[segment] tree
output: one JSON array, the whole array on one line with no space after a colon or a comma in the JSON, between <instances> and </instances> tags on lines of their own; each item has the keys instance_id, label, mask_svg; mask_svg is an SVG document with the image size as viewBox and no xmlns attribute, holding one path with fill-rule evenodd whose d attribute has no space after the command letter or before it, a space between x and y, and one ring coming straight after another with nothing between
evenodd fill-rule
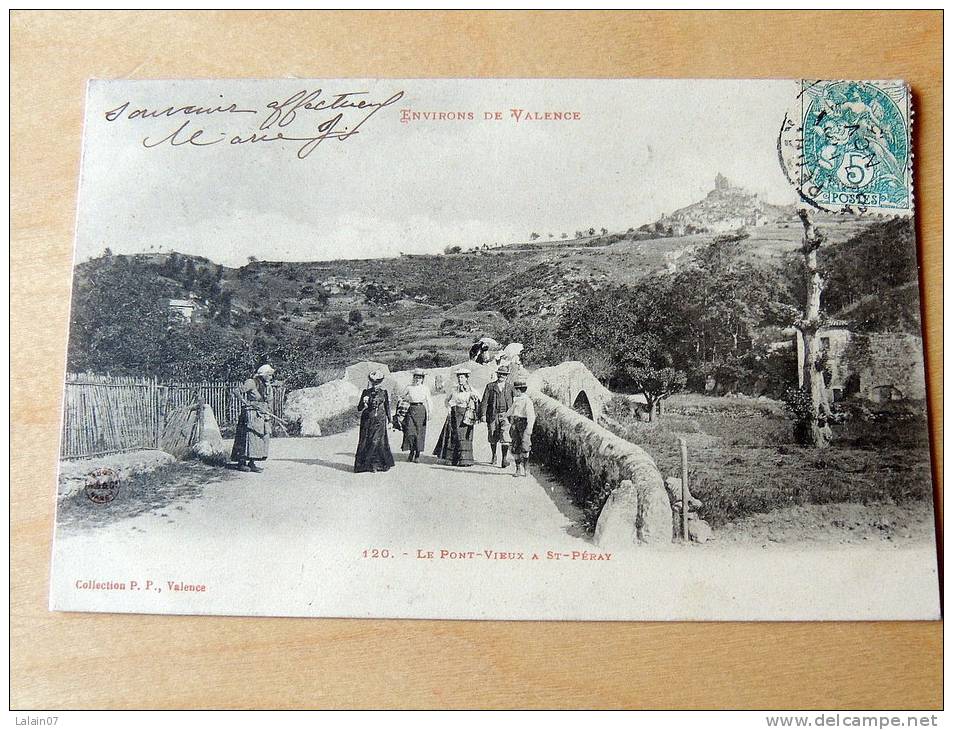
<instances>
[{"instance_id":1,"label":"tree","mask_svg":"<svg viewBox=\"0 0 953 730\"><path fill-rule=\"evenodd\" d=\"M584 292L565 307L556 332L556 340L561 343L571 343L575 355L595 368L595 373L613 389L640 393L645 397L652 419L658 405L666 398L684 387L687 381L686 372L678 364L677 327L672 329L672 283L670 279L648 277L636 286L622 286Z\"/></svg>"},{"instance_id":2,"label":"tree","mask_svg":"<svg viewBox=\"0 0 953 730\"><path fill-rule=\"evenodd\" d=\"M919 335L921 330L917 256L913 226L909 218L874 222L846 241L822 247L817 251L818 266L824 281L820 307L831 316L850 320L854 331L908 332ZM789 300L801 311L808 292L808 280L804 275L804 254L798 251L785 259L780 278L786 286Z\"/></svg>"},{"instance_id":3,"label":"tree","mask_svg":"<svg viewBox=\"0 0 953 730\"><path fill-rule=\"evenodd\" d=\"M671 367L636 366L629 369L628 374L645 398L649 420L653 421L656 413L665 399L683 389L687 380L686 373Z\"/></svg>"},{"instance_id":4,"label":"tree","mask_svg":"<svg viewBox=\"0 0 953 730\"><path fill-rule=\"evenodd\" d=\"M400 295L387 286L374 283L366 285L364 290L365 300L370 304L382 307L386 307L399 299Z\"/></svg>"},{"instance_id":5,"label":"tree","mask_svg":"<svg viewBox=\"0 0 953 730\"><path fill-rule=\"evenodd\" d=\"M210 298L217 296L220 290L220 285L218 280L209 268L203 268L198 275L196 283L199 291Z\"/></svg>"},{"instance_id":6,"label":"tree","mask_svg":"<svg viewBox=\"0 0 953 730\"><path fill-rule=\"evenodd\" d=\"M363 322L363 316L360 310L355 310L350 311L348 320L349 324L357 326Z\"/></svg>"},{"instance_id":7,"label":"tree","mask_svg":"<svg viewBox=\"0 0 953 730\"><path fill-rule=\"evenodd\" d=\"M817 448L823 448L829 445L831 436L830 425L831 412L824 380L822 358L823 354L819 346L818 331L824 322L821 311L821 298L824 285L824 280L818 266L818 252L825 240L823 235L815 226L808 211L800 209L798 213L804 229L802 251L807 290L802 317L794 323L799 335L803 352L798 386L810 403L810 408L801 414L802 421L795 428L800 441Z\"/></svg>"},{"instance_id":8,"label":"tree","mask_svg":"<svg viewBox=\"0 0 953 730\"><path fill-rule=\"evenodd\" d=\"M183 285L186 290L190 291L196 283L196 267L193 259L188 258L186 262L183 281Z\"/></svg>"},{"instance_id":9,"label":"tree","mask_svg":"<svg viewBox=\"0 0 953 730\"><path fill-rule=\"evenodd\" d=\"M687 367L694 385L699 386L709 378L714 378L717 392L750 386L755 365L750 356L755 346L756 333L767 324L791 324L791 309L782 303L783 296L775 276L746 260L741 245L741 237L717 238L696 251L673 276L670 292L668 329L672 340L676 342L680 361Z\"/></svg>"},{"instance_id":10,"label":"tree","mask_svg":"<svg viewBox=\"0 0 953 730\"><path fill-rule=\"evenodd\" d=\"M121 256L90 262L87 279L78 280L73 296L69 334L69 368L73 371L93 370L129 374L158 374L168 359L169 320L168 300L177 293L172 285L156 277L152 269Z\"/></svg>"},{"instance_id":11,"label":"tree","mask_svg":"<svg viewBox=\"0 0 953 730\"><path fill-rule=\"evenodd\" d=\"M172 252L168 259L166 261L163 273L170 278L177 278L181 272L183 267L182 256L176 252Z\"/></svg>"},{"instance_id":12,"label":"tree","mask_svg":"<svg viewBox=\"0 0 953 730\"><path fill-rule=\"evenodd\" d=\"M603 226L600 230L601 235L605 236L608 232L608 229L604 227Z\"/></svg>"},{"instance_id":13,"label":"tree","mask_svg":"<svg viewBox=\"0 0 953 730\"><path fill-rule=\"evenodd\" d=\"M316 306L322 310L327 308L329 301L329 294L324 289L320 289L314 293L313 298Z\"/></svg>"},{"instance_id":14,"label":"tree","mask_svg":"<svg viewBox=\"0 0 953 730\"><path fill-rule=\"evenodd\" d=\"M566 359L567 349L565 345L557 340L553 327L541 321L537 318L522 318L509 323L493 333L492 337L502 343L517 342L523 344L524 348L521 358L524 365L531 367L541 367L555 365Z\"/></svg>"},{"instance_id":15,"label":"tree","mask_svg":"<svg viewBox=\"0 0 953 730\"><path fill-rule=\"evenodd\" d=\"M322 328L324 332L341 335L348 333L348 323L342 316L335 314L322 321Z\"/></svg>"},{"instance_id":16,"label":"tree","mask_svg":"<svg viewBox=\"0 0 953 730\"><path fill-rule=\"evenodd\" d=\"M232 296L231 292L227 290L223 290L220 294L216 303L215 310L216 311L214 319L220 325L226 327L230 326L232 319L231 315L232 301Z\"/></svg>"},{"instance_id":17,"label":"tree","mask_svg":"<svg viewBox=\"0 0 953 730\"><path fill-rule=\"evenodd\" d=\"M540 235L536 232L532 232L530 236L530 239L534 241L540 238Z\"/></svg>"},{"instance_id":18,"label":"tree","mask_svg":"<svg viewBox=\"0 0 953 730\"><path fill-rule=\"evenodd\" d=\"M159 372L161 376L180 378L186 380L236 380L245 378L258 367L254 348L242 338L237 338L234 331L213 322L173 327L165 345L166 361Z\"/></svg>"}]
</instances>

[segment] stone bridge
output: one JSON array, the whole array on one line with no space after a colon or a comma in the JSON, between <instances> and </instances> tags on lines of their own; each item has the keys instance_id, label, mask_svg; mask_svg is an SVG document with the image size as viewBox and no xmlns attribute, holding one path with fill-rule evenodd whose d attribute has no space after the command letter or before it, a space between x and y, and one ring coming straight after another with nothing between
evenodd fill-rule
<instances>
[{"instance_id":1,"label":"stone bridge","mask_svg":"<svg viewBox=\"0 0 953 730\"><path fill-rule=\"evenodd\" d=\"M612 394L583 363L572 361L528 372L529 392L536 406L537 424L533 437L535 453L543 453L551 471L574 482L566 487L578 504L591 503L593 495L601 495L605 505L598 517L594 540L600 547L611 550L651 543L657 545L671 544L673 536L673 514L665 486L653 459L640 447L613 434L600 424ZM376 369L385 373L384 387L394 396L411 383L412 371L390 372L385 364L366 361L348 367L343 377L320 386L292 391L288 394L284 408L285 416L299 423L301 436L320 436L322 423L354 411L369 372ZM468 361L449 367L426 369L427 381L436 396L454 383L454 371L463 365L471 371L470 382L475 391L482 392L495 370L495 365Z\"/></svg>"},{"instance_id":2,"label":"stone bridge","mask_svg":"<svg viewBox=\"0 0 953 730\"><path fill-rule=\"evenodd\" d=\"M353 410L360 393L367 386L367 374L374 370L385 372L384 387L393 394L410 385L412 378L411 371L390 371L385 364L369 361L364 361L348 367L342 378L314 387L290 392L285 407L288 417L301 423L301 434L305 436L321 436L321 422ZM558 365L527 372L529 389L543 393L591 420L598 422L613 395L582 362L568 361ZM446 387L454 382L454 371L461 367L467 367L471 372L470 383L477 392L481 392L489 382L495 370L495 365L483 365L469 361L448 367L426 369L427 381L435 393L444 392Z\"/></svg>"},{"instance_id":3,"label":"stone bridge","mask_svg":"<svg viewBox=\"0 0 953 730\"><path fill-rule=\"evenodd\" d=\"M385 364L369 361L364 361L347 367L342 378L314 387L291 391L285 405L286 413L292 420L300 422L302 436L321 436L320 422L353 410L361 391L367 386L367 374L374 370L385 372L384 387L394 394L410 384L412 379L411 371L390 371ZM591 420L599 421L613 395L582 362L568 361L558 365L527 372L529 388L547 395ZM477 392L482 392L495 371L495 365L482 365L469 360L449 367L425 369L432 391L436 393L444 392L446 387L454 382L454 371L463 366L471 370L470 383Z\"/></svg>"},{"instance_id":4,"label":"stone bridge","mask_svg":"<svg viewBox=\"0 0 953 730\"><path fill-rule=\"evenodd\" d=\"M606 406L613 395L582 362L568 361L556 366L541 368L531 374L529 380L530 387L542 392L587 418L596 421L604 414Z\"/></svg>"}]
</instances>

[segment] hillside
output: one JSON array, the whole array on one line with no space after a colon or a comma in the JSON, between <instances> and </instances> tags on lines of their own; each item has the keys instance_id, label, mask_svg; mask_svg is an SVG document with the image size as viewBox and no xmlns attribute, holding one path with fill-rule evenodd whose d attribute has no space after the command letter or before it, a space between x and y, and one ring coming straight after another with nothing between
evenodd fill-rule
<instances>
[{"instance_id":1,"label":"hillside","mask_svg":"<svg viewBox=\"0 0 953 730\"><path fill-rule=\"evenodd\" d=\"M426 364L463 360L475 337L498 330L504 321L498 312L478 311L472 297L483 291L472 283L481 276L493 276L493 262L475 256L410 258L314 263L280 262L253 262L236 270L193 256L166 253L100 257L76 266L69 366L73 369L110 367L113 371L164 372L172 351L194 335L223 348L231 341L236 349L254 350L289 359L311 350L310 363L334 369L358 358L384 359L395 365L422 359ZM146 343L125 347L152 330L146 341L177 334L177 338L145 357ZM176 305L189 311L187 317L175 317Z\"/></svg>"},{"instance_id":2,"label":"hillside","mask_svg":"<svg viewBox=\"0 0 953 730\"><path fill-rule=\"evenodd\" d=\"M204 258L176 253L111 254L76 265L69 353L71 368L159 374L175 371L205 377L236 377L265 356L293 371L302 383L320 380L354 359L379 359L395 367L443 364L464 359L472 342L484 334L503 338L524 325L556 322L569 301L591 290L619 285L636 286L645 276L674 274L692 265L693 254L728 234L740 240L740 254L765 272L793 282L792 294L797 302L797 255L803 231L794 211L765 204L721 179L705 199L676 213L701 231L683 235L658 234L654 225L619 233L580 231L575 238L537 239L517 244L437 255L401 256L397 258L298 262L251 261L243 267L230 268ZM818 214L815 221L829 239L823 255L835 272L827 296L832 312L851 308L867 329L894 327L917 329L915 248L909 223L873 223L846 216ZM727 234L713 232L746 204L753 206L755 224ZM898 311L878 317L877 291L897 291L886 299ZM898 271L884 270L883 261L904 262Z\"/></svg>"},{"instance_id":3,"label":"hillside","mask_svg":"<svg viewBox=\"0 0 953 730\"><path fill-rule=\"evenodd\" d=\"M673 273L690 264L692 254L722 235L710 232L681 235L658 235L639 231L577 239L550 245L524 255L529 264L500 279L477 303L480 308L501 311L508 319L531 316L546 319L557 316L569 299L586 288L620 284L634 285L647 275ZM800 221L792 209L789 216L743 230L743 255L763 269L774 270L800 248L803 232ZM865 230L872 223L847 216L819 213L815 217L832 246L843 244Z\"/></svg>"},{"instance_id":4,"label":"hillside","mask_svg":"<svg viewBox=\"0 0 953 730\"><path fill-rule=\"evenodd\" d=\"M713 189L701 200L679 209L669 215L661 217L651 228L669 235L684 235L694 233L722 233L741 228L749 228L771 223L783 222L794 215L794 206L778 206L766 203L755 194L734 185L719 173L715 179Z\"/></svg>"}]
</instances>

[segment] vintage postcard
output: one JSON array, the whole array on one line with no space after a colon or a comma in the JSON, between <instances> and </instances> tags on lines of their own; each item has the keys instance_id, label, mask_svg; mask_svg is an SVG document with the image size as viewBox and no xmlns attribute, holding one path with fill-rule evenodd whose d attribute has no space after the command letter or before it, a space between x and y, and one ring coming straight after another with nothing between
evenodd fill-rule
<instances>
[{"instance_id":1,"label":"vintage postcard","mask_svg":"<svg viewBox=\"0 0 953 730\"><path fill-rule=\"evenodd\" d=\"M914 211L911 91L902 80L313 80L90 81L87 93L51 580L51 609L70 611L462 619L687 620L936 619L940 611Z\"/></svg>"}]
</instances>

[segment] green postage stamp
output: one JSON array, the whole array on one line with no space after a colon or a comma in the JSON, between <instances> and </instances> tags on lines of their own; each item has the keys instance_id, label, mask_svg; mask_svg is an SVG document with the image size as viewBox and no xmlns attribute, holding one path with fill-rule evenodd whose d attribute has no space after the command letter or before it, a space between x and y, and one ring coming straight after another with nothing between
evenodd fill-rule
<instances>
[{"instance_id":1,"label":"green postage stamp","mask_svg":"<svg viewBox=\"0 0 953 730\"><path fill-rule=\"evenodd\" d=\"M779 137L778 149L782 167L804 202L829 211L899 215L910 215L913 209L912 151L911 147L912 109L910 90L904 81L802 80L795 104L785 117Z\"/></svg>"}]
</instances>

